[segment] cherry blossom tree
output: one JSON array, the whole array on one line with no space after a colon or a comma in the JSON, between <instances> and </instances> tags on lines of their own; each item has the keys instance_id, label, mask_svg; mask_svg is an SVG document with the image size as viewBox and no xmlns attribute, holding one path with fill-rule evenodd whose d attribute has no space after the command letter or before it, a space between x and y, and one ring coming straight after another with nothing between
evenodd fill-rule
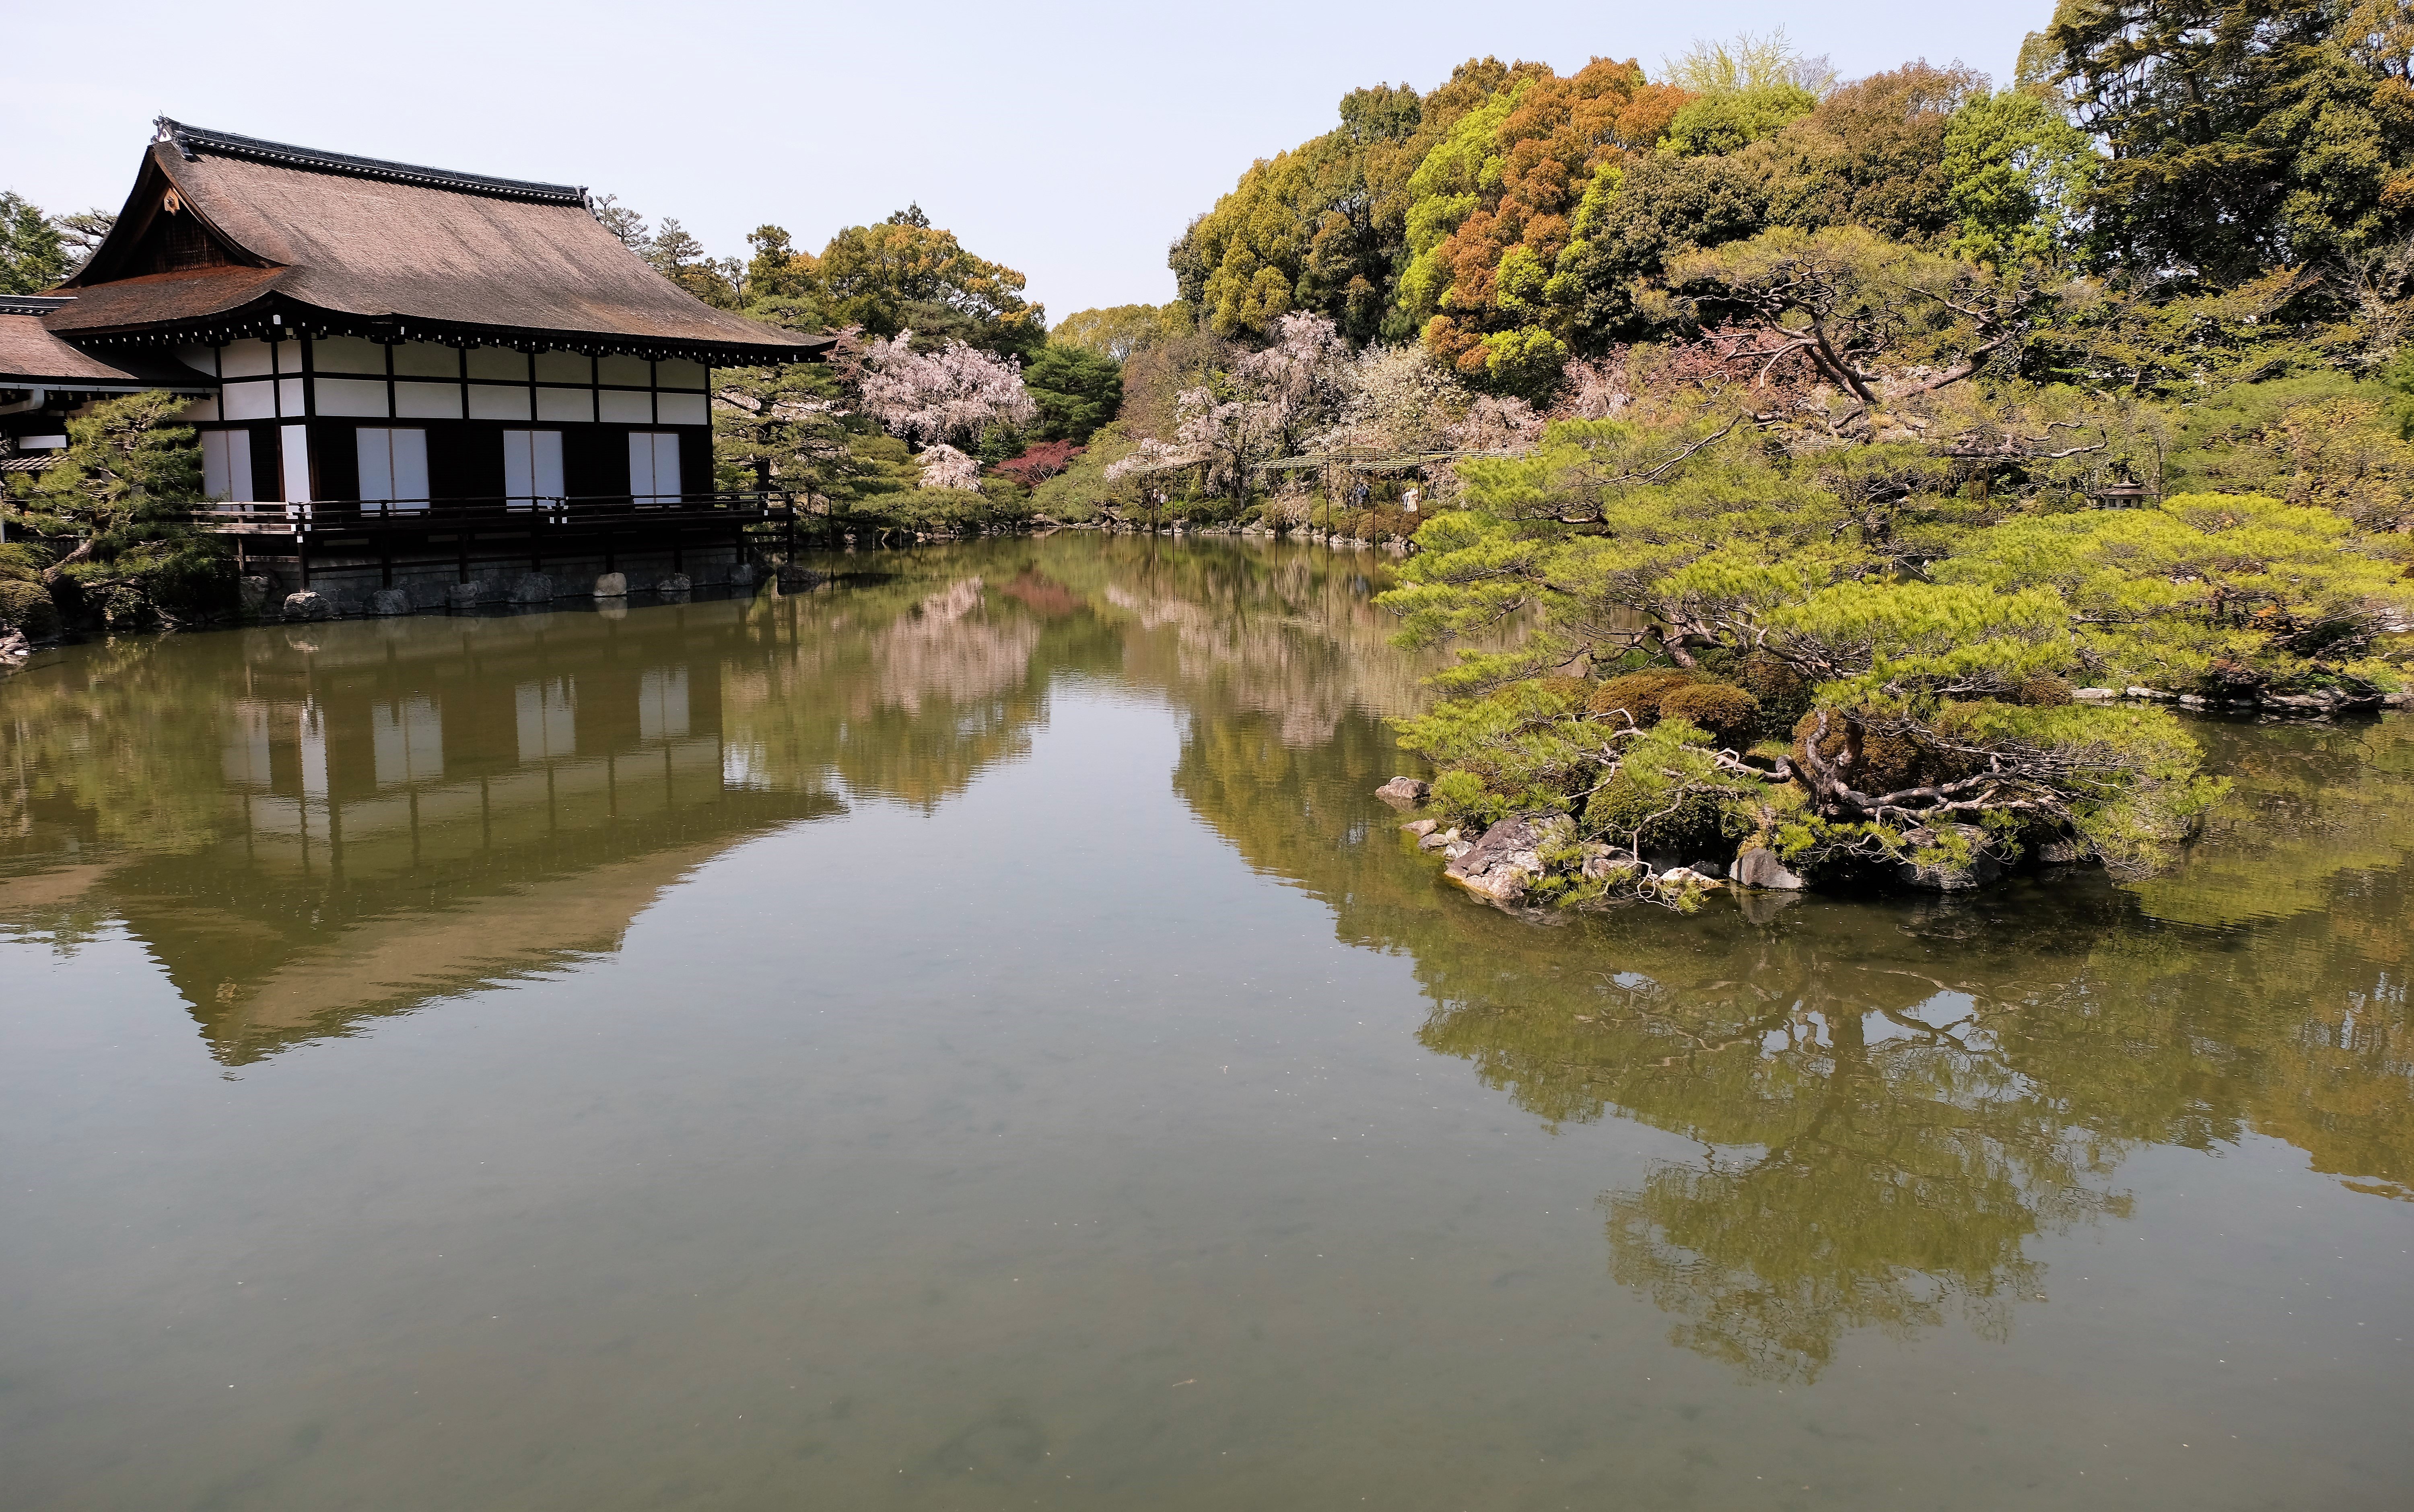
<instances>
[{"instance_id":1,"label":"cherry blossom tree","mask_svg":"<svg viewBox=\"0 0 2414 1512\"><path fill-rule=\"evenodd\" d=\"M894 339L867 342L860 383L860 411L891 433L917 445L969 443L976 451L993 428L1018 428L1031 423L1037 411L1021 380L1020 364L951 340L933 352L916 352L911 346L912 331L903 331Z\"/></svg>"},{"instance_id":2,"label":"cherry blossom tree","mask_svg":"<svg viewBox=\"0 0 2414 1512\"><path fill-rule=\"evenodd\" d=\"M1278 446L1275 456L1294 452L1309 432L1330 422L1345 399L1351 364L1349 349L1330 318L1305 312L1293 312L1282 317L1274 344L1235 363L1230 375L1237 398L1256 408L1245 428Z\"/></svg>"},{"instance_id":3,"label":"cherry blossom tree","mask_svg":"<svg viewBox=\"0 0 2414 1512\"><path fill-rule=\"evenodd\" d=\"M930 446L919 455L921 470L918 487L924 489L978 491L980 469L976 458L943 442Z\"/></svg>"},{"instance_id":4,"label":"cherry blossom tree","mask_svg":"<svg viewBox=\"0 0 2414 1512\"><path fill-rule=\"evenodd\" d=\"M1106 467L1105 475L1110 482L1198 464L1204 459L1185 446L1155 438L1142 438L1129 454Z\"/></svg>"},{"instance_id":5,"label":"cherry blossom tree","mask_svg":"<svg viewBox=\"0 0 2414 1512\"><path fill-rule=\"evenodd\" d=\"M1311 449L1383 456L1411 455L1450 449L1444 430L1463 414L1471 397L1463 383L1420 345L1369 346L1360 352L1342 376L1343 396L1336 423L1311 441Z\"/></svg>"},{"instance_id":6,"label":"cherry blossom tree","mask_svg":"<svg viewBox=\"0 0 2414 1512\"><path fill-rule=\"evenodd\" d=\"M1349 350L1329 318L1296 311L1283 318L1274 344L1236 361L1219 387L1197 386L1176 395L1174 440L1153 439L1108 470L1110 479L1203 464L1208 489L1244 494L1254 467L1298 451L1308 436L1331 422L1344 395L1349 364Z\"/></svg>"},{"instance_id":7,"label":"cherry blossom tree","mask_svg":"<svg viewBox=\"0 0 2414 1512\"><path fill-rule=\"evenodd\" d=\"M1607 419L1621 412L1632 399L1632 386L1625 369L1625 352L1618 352L1592 361L1573 360L1563 367L1560 400L1552 412L1557 417L1588 420Z\"/></svg>"},{"instance_id":8,"label":"cherry blossom tree","mask_svg":"<svg viewBox=\"0 0 2414 1512\"><path fill-rule=\"evenodd\" d=\"M1512 397L1481 395L1474 397L1464 414L1445 429L1450 442L1463 453L1510 455L1527 452L1541 439L1542 421L1527 400Z\"/></svg>"},{"instance_id":9,"label":"cherry blossom tree","mask_svg":"<svg viewBox=\"0 0 2414 1512\"><path fill-rule=\"evenodd\" d=\"M1345 364L1337 374L1338 404L1334 423L1308 438L1306 450L1363 457L1405 457L1439 453L1505 454L1526 450L1540 439L1541 422L1526 400L1476 394L1421 345L1369 346ZM1416 470L1426 498L1437 504L1453 502L1461 492L1454 463L1437 460ZM1338 495L1346 480L1331 472L1324 485Z\"/></svg>"}]
</instances>

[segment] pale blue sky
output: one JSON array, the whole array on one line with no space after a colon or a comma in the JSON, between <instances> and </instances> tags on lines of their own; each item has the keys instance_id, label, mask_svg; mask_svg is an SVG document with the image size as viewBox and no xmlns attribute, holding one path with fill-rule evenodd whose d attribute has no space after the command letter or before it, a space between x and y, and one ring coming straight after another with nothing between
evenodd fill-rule
<instances>
[{"instance_id":1,"label":"pale blue sky","mask_svg":"<svg viewBox=\"0 0 2414 1512\"><path fill-rule=\"evenodd\" d=\"M2044 23L2050 0L1999 6L1914 0L1724 0L1707 5L1238 2L1177 8L1120 5L541 5L435 1L409 6L229 3L41 8L10 21L11 82L0 95L0 183L55 211L120 203L155 115L331 150L607 189L650 217L678 216L719 255L742 252L744 233L766 219L785 225L806 247L916 200L979 253L1023 270L1055 319L1085 307L1171 298L1164 247L1249 164L1335 125L1334 103L1349 87L1384 81L1430 88L1468 55L1542 59L1564 72L1596 55L1639 58L1650 71L1694 38L1783 24L1805 52L1826 52L1847 78L1916 59L1964 62L2007 81L2024 33Z\"/></svg>"}]
</instances>

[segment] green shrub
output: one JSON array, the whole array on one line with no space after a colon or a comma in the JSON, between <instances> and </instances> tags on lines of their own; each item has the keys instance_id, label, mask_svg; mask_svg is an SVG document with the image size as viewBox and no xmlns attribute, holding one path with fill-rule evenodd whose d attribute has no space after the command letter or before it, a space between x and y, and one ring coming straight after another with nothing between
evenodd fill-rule
<instances>
[{"instance_id":1,"label":"green shrub","mask_svg":"<svg viewBox=\"0 0 2414 1512\"><path fill-rule=\"evenodd\" d=\"M1721 745L1747 744L1757 728L1760 705L1752 694L1731 684L1703 681L1671 689L1660 698L1659 712L1661 719L1685 719L1704 730Z\"/></svg>"},{"instance_id":2,"label":"green shrub","mask_svg":"<svg viewBox=\"0 0 2414 1512\"><path fill-rule=\"evenodd\" d=\"M37 582L52 559L52 554L35 545L20 541L0 543L0 581L9 579Z\"/></svg>"},{"instance_id":3,"label":"green shrub","mask_svg":"<svg viewBox=\"0 0 2414 1512\"><path fill-rule=\"evenodd\" d=\"M2017 703L2031 707L2052 707L2070 704L2074 701L2074 686L2064 679L2049 674L2040 674L2022 681L2017 690Z\"/></svg>"},{"instance_id":4,"label":"green shrub","mask_svg":"<svg viewBox=\"0 0 2414 1512\"><path fill-rule=\"evenodd\" d=\"M1376 542L1412 537L1429 515L1405 515L1395 507L1386 505L1359 510L1334 513L1329 517L1330 530L1346 538ZM1312 523L1320 526L1328 524L1328 516L1319 509L1311 517Z\"/></svg>"},{"instance_id":5,"label":"green shrub","mask_svg":"<svg viewBox=\"0 0 2414 1512\"><path fill-rule=\"evenodd\" d=\"M1139 490L1130 479L1110 481L1105 475L1106 468L1134 452L1136 444L1121 425L1111 424L1098 429L1084 451L1074 457L1066 470L1040 482L1031 492L1031 510L1065 524L1096 520L1110 506L1135 509Z\"/></svg>"},{"instance_id":6,"label":"green shrub","mask_svg":"<svg viewBox=\"0 0 2414 1512\"><path fill-rule=\"evenodd\" d=\"M1600 684L1591 694L1586 707L1594 715L1613 716L1621 712L1632 717L1637 725L1647 726L1659 719L1662 697L1695 681L1694 674L1678 668L1651 668L1613 678Z\"/></svg>"},{"instance_id":7,"label":"green shrub","mask_svg":"<svg viewBox=\"0 0 2414 1512\"><path fill-rule=\"evenodd\" d=\"M17 577L0 577L0 626L13 626L22 630L29 638L41 639L56 635L60 627L60 617L55 604L49 592L39 582Z\"/></svg>"},{"instance_id":8,"label":"green shrub","mask_svg":"<svg viewBox=\"0 0 2414 1512\"><path fill-rule=\"evenodd\" d=\"M1760 713L1756 733L1763 738L1787 739L1798 720L1812 708L1814 685L1784 661L1766 653L1756 651L1741 659L1736 669L1736 679L1758 702Z\"/></svg>"}]
</instances>

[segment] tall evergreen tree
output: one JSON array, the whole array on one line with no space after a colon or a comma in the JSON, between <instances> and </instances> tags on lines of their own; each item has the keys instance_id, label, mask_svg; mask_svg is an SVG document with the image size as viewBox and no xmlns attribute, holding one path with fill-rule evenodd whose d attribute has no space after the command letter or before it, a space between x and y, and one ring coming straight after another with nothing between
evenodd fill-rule
<instances>
[{"instance_id":1,"label":"tall evergreen tree","mask_svg":"<svg viewBox=\"0 0 2414 1512\"><path fill-rule=\"evenodd\" d=\"M2349 0L2062 0L2048 29L2031 41L2028 65L2064 88L2080 125L2102 138L2111 156L2087 197L2097 232L2110 254L2138 273L2191 274L2231 284L2267 269L2362 251L2408 230L2414 211L2414 90L2406 85L2406 41L2375 17L2396 7L2356 6Z\"/></svg>"}]
</instances>

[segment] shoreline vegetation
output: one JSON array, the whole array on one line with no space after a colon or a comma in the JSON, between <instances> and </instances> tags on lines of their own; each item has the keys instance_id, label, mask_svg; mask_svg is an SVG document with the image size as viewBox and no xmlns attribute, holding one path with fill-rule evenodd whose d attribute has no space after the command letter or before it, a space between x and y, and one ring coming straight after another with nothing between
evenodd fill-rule
<instances>
[{"instance_id":1,"label":"shoreline vegetation","mask_svg":"<svg viewBox=\"0 0 2414 1512\"><path fill-rule=\"evenodd\" d=\"M1495 901L1575 905L1629 895L1689 906L1713 884L1969 887L2020 865L2085 863L2140 877L2167 864L2223 790L2173 707L2342 716L2404 701L2414 669L2414 22L2377 0L2298 0L2261 11L2063 0L2005 87L1965 67L1917 62L1852 81L1778 35L1704 43L1655 68L1602 56L1564 76L1543 63L1470 59L1430 91L1385 82L1345 95L1334 129L1252 166L1171 244L1172 302L1080 311L1051 327L1019 272L973 253L915 205L808 253L767 223L740 261L601 197L598 216L662 274L714 306L841 338L827 365L716 373L716 483L803 492L877 546L1057 529L1268 534L1398 548L1401 583L1381 599L1408 647L1462 649L1399 741L1430 765L1428 847ZM208 621L236 602L215 543L179 523L200 487L173 406L142 395L80 416L60 466L8 478L0 617L20 637ZM83 217L52 221L12 199L0 281L55 278Z\"/></svg>"}]
</instances>

